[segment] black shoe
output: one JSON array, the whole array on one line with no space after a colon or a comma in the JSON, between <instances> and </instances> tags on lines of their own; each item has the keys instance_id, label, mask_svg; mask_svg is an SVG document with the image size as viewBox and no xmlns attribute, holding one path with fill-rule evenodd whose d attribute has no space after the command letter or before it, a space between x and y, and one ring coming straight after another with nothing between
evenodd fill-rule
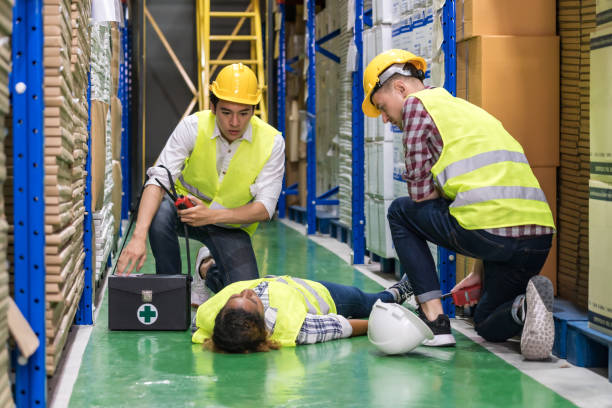
<instances>
[{"instance_id":1,"label":"black shoe","mask_svg":"<svg viewBox=\"0 0 612 408\"><path fill-rule=\"evenodd\" d=\"M445 314L441 314L433 321L428 320L420 307L417 312L422 321L423 320L432 331L434 335L433 340L424 340L423 345L428 346L442 347L447 346L456 346L456 341L451 331L450 320Z\"/></svg>"},{"instance_id":2,"label":"black shoe","mask_svg":"<svg viewBox=\"0 0 612 408\"><path fill-rule=\"evenodd\" d=\"M397 303L401 305L413 294L413 290L406 274L404 274L400 281L389 287L387 290L393 294L395 298Z\"/></svg>"}]
</instances>

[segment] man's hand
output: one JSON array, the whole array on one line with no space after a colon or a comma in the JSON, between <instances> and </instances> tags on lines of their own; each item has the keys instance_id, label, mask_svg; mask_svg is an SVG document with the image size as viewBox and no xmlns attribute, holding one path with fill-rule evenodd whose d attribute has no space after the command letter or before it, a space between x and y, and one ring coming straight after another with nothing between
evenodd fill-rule
<instances>
[{"instance_id":1,"label":"man's hand","mask_svg":"<svg viewBox=\"0 0 612 408\"><path fill-rule=\"evenodd\" d=\"M473 271L467 276L451 290L451 294L463 288L469 287L477 284L481 284L482 280L482 275L479 273ZM469 306L473 306L479 301L477 300L469 302Z\"/></svg>"},{"instance_id":2,"label":"man's hand","mask_svg":"<svg viewBox=\"0 0 612 408\"><path fill-rule=\"evenodd\" d=\"M181 221L186 224L195 227L203 226L217 223L216 218L218 211L209 209L201 200L193 196L189 195L188 197L195 205L194 207L187 209L177 211Z\"/></svg>"},{"instance_id":3,"label":"man's hand","mask_svg":"<svg viewBox=\"0 0 612 408\"><path fill-rule=\"evenodd\" d=\"M145 239L138 238L133 236L129 243L125 247L117 263L117 274L122 275L128 275L133 271L135 267L138 272L141 269L146 259L146 244Z\"/></svg>"}]
</instances>

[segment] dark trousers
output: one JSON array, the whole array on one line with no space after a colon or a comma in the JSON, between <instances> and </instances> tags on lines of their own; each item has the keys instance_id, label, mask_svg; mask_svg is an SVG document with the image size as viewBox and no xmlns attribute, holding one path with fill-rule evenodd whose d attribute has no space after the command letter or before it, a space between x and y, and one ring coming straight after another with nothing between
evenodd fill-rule
<instances>
[{"instance_id":1,"label":"dark trousers","mask_svg":"<svg viewBox=\"0 0 612 408\"><path fill-rule=\"evenodd\" d=\"M383 291L376 293L368 293L364 292L358 288L331 282L323 281L318 281L328 289L337 309L337 314L341 315L347 318L364 318L368 317L375 302L380 299L383 303L394 303L395 299L391 293L387 291Z\"/></svg>"},{"instance_id":2,"label":"dark trousers","mask_svg":"<svg viewBox=\"0 0 612 408\"><path fill-rule=\"evenodd\" d=\"M214 293L231 283L244 280L255 279L259 277L258 270L250 237L244 230L224 228L213 225L198 227L188 226L189 239L200 241L208 247L217 265L207 272L206 284ZM152 222L149 232L149 240L156 263L156 274L180 274L182 270L179 242L179 235L184 235L184 225L178 221L176 208L171 200L165 196Z\"/></svg>"},{"instance_id":3,"label":"dark trousers","mask_svg":"<svg viewBox=\"0 0 612 408\"><path fill-rule=\"evenodd\" d=\"M415 203L410 197L402 197L393 201L388 212L388 218L395 248L401 263L406 271L419 302L424 302L441 297L440 285L433 258L427 245L428 241L461 254L482 260L484 267L484 285L482 294L475 310L474 320L477 332L488 341L504 341L518 334L523 327L514 321L511 315L511 307L514 300L518 295L525 293L527 284L530 278L539 273L547 258L551 245L552 235L516 238L496 236L483 230L467 230L461 227L449 212L449 202L442 198Z\"/></svg>"}]
</instances>

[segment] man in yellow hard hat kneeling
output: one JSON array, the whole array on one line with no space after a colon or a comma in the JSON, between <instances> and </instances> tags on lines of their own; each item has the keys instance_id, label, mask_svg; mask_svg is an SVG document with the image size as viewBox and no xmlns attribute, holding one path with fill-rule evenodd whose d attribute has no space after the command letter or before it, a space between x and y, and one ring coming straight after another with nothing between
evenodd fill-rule
<instances>
[{"instance_id":1,"label":"man in yellow hard hat kneeling","mask_svg":"<svg viewBox=\"0 0 612 408\"><path fill-rule=\"evenodd\" d=\"M434 332L434 340L425 344L436 346L455 345L448 317L442 311L440 286L433 258L427 246L427 241L480 260L475 269L452 290L483 284L481 297L476 307L474 317L476 331L488 341L504 341L522 332L521 351L526 359L544 359L550 355L554 338L552 313L553 291L551 282L539 274L550 249L554 225L551 210L520 145L504 128L498 120L480 108L450 94L445 89L424 87L423 81L426 65L423 59L407 51L395 49L381 53L370 62L364 73L365 98L362 107L365 114L371 117L382 115L383 122L391 122L403 130L404 153L409 196L394 200L387 213L395 249L413 287L420 306L420 316Z\"/></svg>"},{"instance_id":2,"label":"man in yellow hard hat kneeling","mask_svg":"<svg viewBox=\"0 0 612 408\"><path fill-rule=\"evenodd\" d=\"M134 233L118 261L118 272L129 274L135 268L140 269L145 262L147 235L156 261L156 273L161 274L181 274L181 262L178 235L183 229L179 228L177 217L188 226L188 236L206 244L200 252L192 285L192 305L200 305L206 298L207 287L216 292L233 282L258 278L258 270L251 240L259 222L271 220L281 191L285 158L283 137L277 130L254 115L255 106L260 102L261 94L255 74L244 64L233 64L223 68L210 86L212 109L198 112L183 119L170 136L155 165L147 170L148 180L143 192ZM188 196L195 206L187 209L179 209L157 182L162 182L169 191L174 186L178 194ZM212 266L211 255L216 265Z\"/></svg>"}]
</instances>

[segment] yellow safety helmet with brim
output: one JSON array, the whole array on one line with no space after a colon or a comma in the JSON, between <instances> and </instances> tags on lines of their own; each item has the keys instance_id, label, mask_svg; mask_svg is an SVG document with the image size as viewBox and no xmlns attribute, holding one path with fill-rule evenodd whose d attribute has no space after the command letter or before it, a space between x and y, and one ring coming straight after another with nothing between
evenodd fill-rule
<instances>
[{"instance_id":1,"label":"yellow safety helmet with brim","mask_svg":"<svg viewBox=\"0 0 612 408\"><path fill-rule=\"evenodd\" d=\"M252 105L256 105L260 102L262 94L256 76L249 67L241 63L234 63L223 68L219 73L215 81L210 85L210 89L215 96L222 100L243 104Z\"/></svg>"},{"instance_id":2,"label":"yellow safety helmet with brim","mask_svg":"<svg viewBox=\"0 0 612 408\"><path fill-rule=\"evenodd\" d=\"M424 59L408 51L397 49L392 49L383 52L375 57L367 66L364 73L363 83L365 96L362 105L362 109L365 115L372 117L378 117L381 113L375 106L372 101L373 94L392 76L397 73L407 76L413 76L410 72L403 69L403 67L406 63L410 63L418 70L425 72L427 65Z\"/></svg>"}]
</instances>

